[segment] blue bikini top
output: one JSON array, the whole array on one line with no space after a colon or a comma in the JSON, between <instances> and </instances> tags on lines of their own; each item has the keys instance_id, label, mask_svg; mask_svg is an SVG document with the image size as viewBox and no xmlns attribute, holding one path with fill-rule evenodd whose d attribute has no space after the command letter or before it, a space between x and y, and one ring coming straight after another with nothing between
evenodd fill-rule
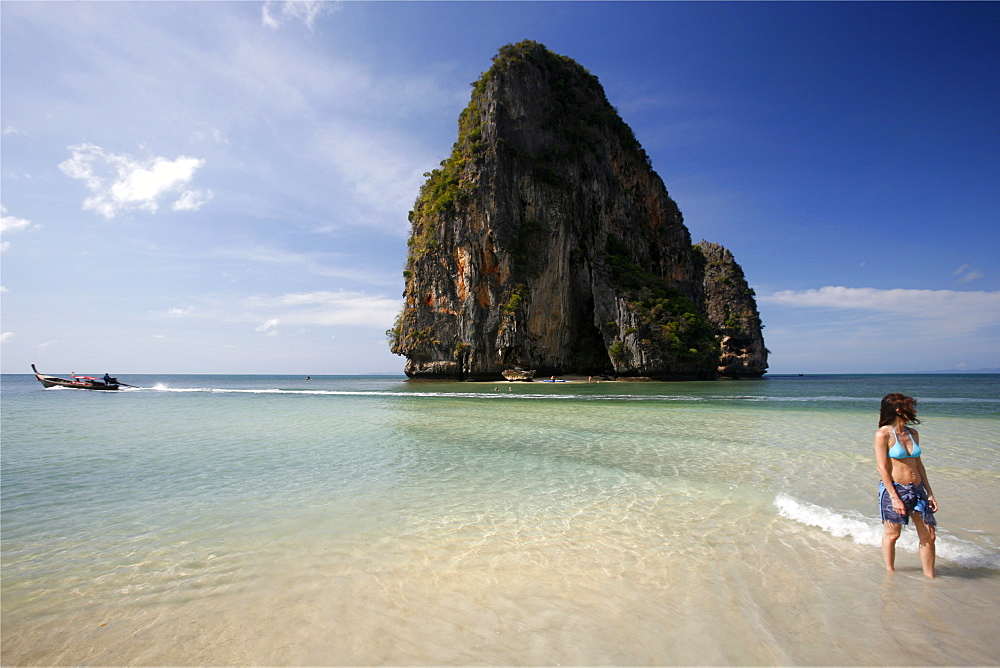
<instances>
[{"instance_id":1,"label":"blue bikini top","mask_svg":"<svg viewBox=\"0 0 1000 668\"><path fill-rule=\"evenodd\" d=\"M921 448L913 436L912 432L907 428L909 434L913 445L913 449L912 453L908 452L904 446L900 443L898 435L893 427L892 431L895 438L895 442L888 451L888 457L895 459L915 458L921 456Z\"/></svg>"}]
</instances>

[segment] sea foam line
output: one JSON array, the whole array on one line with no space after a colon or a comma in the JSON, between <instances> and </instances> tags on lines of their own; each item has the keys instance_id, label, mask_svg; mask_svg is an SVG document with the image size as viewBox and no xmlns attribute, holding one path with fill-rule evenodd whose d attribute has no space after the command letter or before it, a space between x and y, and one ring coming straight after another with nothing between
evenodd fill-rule
<instances>
[{"instance_id":1,"label":"sea foam line","mask_svg":"<svg viewBox=\"0 0 1000 668\"><path fill-rule=\"evenodd\" d=\"M674 402L743 401L764 402L775 399L767 397L720 395L716 396L672 395L579 394L561 393L544 394L536 393L512 392L500 389L493 391L467 392L441 392L362 390L317 390L270 388L181 388L169 387L163 384L157 384L150 388L143 388L152 391L182 393L255 394L275 394L313 396L358 396L407 398L494 399L517 399L607 401L626 401L635 402L664 401Z\"/></svg>"},{"instance_id":2,"label":"sea foam line","mask_svg":"<svg viewBox=\"0 0 1000 668\"><path fill-rule=\"evenodd\" d=\"M178 393L253 394L270 394L316 396L345 396L410 398L414 397L463 398L520 399L530 398L549 399L564 399L583 398L607 399L615 397L588 397L580 395L532 395L494 392L464 393L376 391L352 390L294 390L275 388L244 389L236 388L175 388L158 384L148 389L152 391Z\"/></svg>"},{"instance_id":3,"label":"sea foam line","mask_svg":"<svg viewBox=\"0 0 1000 668\"><path fill-rule=\"evenodd\" d=\"M141 389L165 392L259 394L266 394L350 396L443 398L532 399L601 401L666 402L702 402L717 401L737 403L742 402L766 403L770 402L819 403L836 402L877 402L878 399L838 396L792 397L751 395L640 395L620 394L528 393L499 389L492 391L466 392L438 392L371 390L339 390L325 389L319 390L268 388L220 388L202 387L174 388L158 382L154 387ZM979 398L955 399L920 399L926 401L982 403L1000 403L1000 399Z\"/></svg>"},{"instance_id":4,"label":"sea foam line","mask_svg":"<svg viewBox=\"0 0 1000 668\"><path fill-rule=\"evenodd\" d=\"M317 390L270 388L213 388L171 387L159 383L149 388L143 388L149 391L180 393L210 393L307 395L320 396L361 396L411 398L448 398L452 399L475 398L500 399L540 399L563 400L570 399L596 401L704 401L723 399L727 397L712 397L665 395L598 395L558 393L548 394L513 392L502 390L474 392L441 392L362 390Z\"/></svg>"},{"instance_id":5,"label":"sea foam line","mask_svg":"<svg viewBox=\"0 0 1000 668\"><path fill-rule=\"evenodd\" d=\"M883 531L880 520L866 517L854 512L840 512L799 500L785 493L779 493L773 502L781 516L807 526L814 526L837 538L846 537L861 545L880 546ZM981 568L1000 569L1000 551L946 534L939 530L936 541L936 553L938 557L952 561L968 568ZM915 531L905 531L897 543L897 547L912 552L917 552L918 543Z\"/></svg>"}]
</instances>

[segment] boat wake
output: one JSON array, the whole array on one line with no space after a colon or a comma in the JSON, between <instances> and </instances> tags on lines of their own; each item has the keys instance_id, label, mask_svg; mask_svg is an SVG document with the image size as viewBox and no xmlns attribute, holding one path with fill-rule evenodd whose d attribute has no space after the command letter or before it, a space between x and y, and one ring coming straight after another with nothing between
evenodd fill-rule
<instances>
[{"instance_id":1,"label":"boat wake","mask_svg":"<svg viewBox=\"0 0 1000 668\"><path fill-rule=\"evenodd\" d=\"M837 538L849 538L860 545L881 546L882 527L879 519L864 516L852 511L836 511L796 499L788 494L781 493L773 500L779 515L803 525L815 527ZM949 535L939 529L936 541L936 553L939 558L948 560L969 568L979 568L1000 569L1000 550L987 546L981 545ZM897 548L917 553L916 531L905 531L897 543Z\"/></svg>"}]
</instances>

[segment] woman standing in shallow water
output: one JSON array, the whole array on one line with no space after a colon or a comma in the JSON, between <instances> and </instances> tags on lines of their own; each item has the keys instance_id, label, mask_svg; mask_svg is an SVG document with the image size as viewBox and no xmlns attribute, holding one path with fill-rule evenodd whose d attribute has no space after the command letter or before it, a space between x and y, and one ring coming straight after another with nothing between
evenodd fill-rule
<instances>
[{"instance_id":1,"label":"woman standing in shallow water","mask_svg":"<svg viewBox=\"0 0 1000 668\"><path fill-rule=\"evenodd\" d=\"M923 571L926 576L933 578L935 574L935 529L937 522L933 515L939 508L931 490L922 461L918 433L907 425L920 423L916 416L916 400L903 394L891 393L882 398L879 425L875 435L874 449L881 481L879 487L879 505L884 528L882 551L887 571L894 571L895 544L912 514L919 541L919 554Z\"/></svg>"}]
</instances>

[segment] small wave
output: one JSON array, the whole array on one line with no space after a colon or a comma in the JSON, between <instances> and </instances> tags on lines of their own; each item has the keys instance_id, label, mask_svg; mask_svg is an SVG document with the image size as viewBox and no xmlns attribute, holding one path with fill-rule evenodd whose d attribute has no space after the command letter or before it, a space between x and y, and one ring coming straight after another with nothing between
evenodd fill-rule
<instances>
[{"instance_id":1,"label":"small wave","mask_svg":"<svg viewBox=\"0 0 1000 668\"><path fill-rule=\"evenodd\" d=\"M160 382L148 389L152 391L179 393L259 394L277 394L292 395L418 398L481 399L514 399L565 400L569 399L601 401L644 401L655 400L696 401L704 399L698 397L614 395L552 394L537 394L499 390L488 392L440 392L357 390L317 390L270 388L170 387Z\"/></svg>"},{"instance_id":2,"label":"small wave","mask_svg":"<svg viewBox=\"0 0 1000 668\"><path fill-rule=\"evenodd\" d=\"M535 400L564 401L569 400L593 402L651 402L692 403L718 402L735 403L785 403L878 402L864 398L840 396L787 397L759 395L722 395L716 394L700 395L628 394L599 394L564 392L547 393L512 391L503 386L493 391L447 392L422 391L306 389L260 388L178 387L170 387L163 383L157 383L147 390L178 393L261 394L272 394L315 396L345 396L368 397L414 398ZM970 403L1000 401L999 399L942 399L951 403L963 401Z\"/></svg>"},{"instance_id":3,"label":"small wave","mask_svg":"<svg viewBox=\"0 0 1000 668\"><path fill-rule=\"evenodd\" d=\"M250 394L281 395L325 396L397 397L401 398L422 397L463 398L552 398L556 399L577 398L570 395L536 395L489 393L459 393L425 392L376 391L366 390L310 390L271 388L239 388L191 387L171 387L159 383L148 389L154 391L176 393Z\"/></svg>"},{"instance_id":4,"label":"small wave","mask_svg":"<svg viewBox=\"0 0 1000 668\"><path fill-rule=\"evenodd\" d=\"M882 399L878 397L825 396L747 396L743 397L730 397L736 399L741 399L774 402L858 402L878 404ZM992 398L952 397L954 398L920 397L920 404L935 403L985 403L989 404L1000 403L1000 399Z\"/></svg>"},{"instance_id":5,"label":"small wave","mask_svg":"<svg viewBox=\"0 0 1000 668\"><path fill-rule=\"evenodd\" d=\"M827 401L829 397L811 398L790 397L786 398L748 395L702 395L622 394L530 393L500 389L492 391L466 392L442 392L379 390L286 389L280 388L229 388L207 387L170 387L163 383L158 383L146 389L163 392L186 393L280 394L295 395L397 397L402 398L456 398L487 399L578 400L589 401L672 402L747 401L756 402L779 401Z\"/></svg>"},{"instance_id":6,"label":"small wave","mask_svg":"<svg viewBox=\"0 0 1000 668\"><path fill-rule=\"evenodd\" d=\"M148 389L155 391L180 393L255 394L280 395L381 397L402 398L486 399L529 400L541 400L562 401L571 400L595 402L692 402L696 403L714 401L767 401L769 398L757 397L707 396L677 395L633 395L603 394L599 395L585 394L559 393L546 394L538 393L512 392L501 389L494 391L466 392L384 391L376 390L320 390L264 388L170 387L163 384L157 384Z\"/></svg>"},{"instance_id":7,"label":"small wave","mask_svg":"<svg viewBox=\"0 0 1000 668\"><path fill-rule=\"evenodd\" d=\"M846 537L861 545L880 546L883 529L880 520L866 517L854 512L840 512L799 500L780 492L773 502L781 516L807 526L817 527L835 537L841 538ZM943 534L939 529L936 542L936 556L970 568L981 568L1000 569L1000 551L952 536ZM914 531L906 531L897 543L897 547L912 552L917 552L917 539Z\"/></svg>"}]
</instances>

